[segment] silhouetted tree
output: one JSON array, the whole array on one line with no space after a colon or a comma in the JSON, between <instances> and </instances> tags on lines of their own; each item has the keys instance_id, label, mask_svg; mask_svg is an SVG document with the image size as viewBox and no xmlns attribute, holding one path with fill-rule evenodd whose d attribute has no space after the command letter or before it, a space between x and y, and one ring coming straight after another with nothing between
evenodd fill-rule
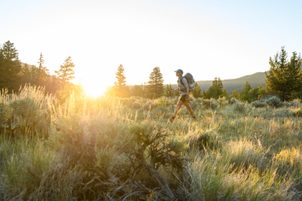
<instances>
[{"instance_id":1,"label":"silhouetted tree","mask_svg":"<svg viewBox=\"0 0 302 201\"><path fill-rule=\"evenodd\" d=\"M59 70L57 71L56 72L56 73L58 77L59 78L65 82L69 82L74 79L74 68L75 66L73 62L72 63L72 58L70 56L64 61L63 65L61 65Z\"/></svg>"},{"instance_id":2,"label":"silhouetted tree","mask_svg":"<svg viewBox=\"0 0 302 201\"><path fill-rule=\"evenodd\" d=\"M159 67L155 67L151 73L149 77L148 87L149 95L152 98L157 98L163 95L164 90L163 81L163 77Z\"/></svg>"},{"instance_id":3,"label":"silhouetted tree","mask_svg":"<svg viewBox=\"0 0 302 201\"><path fill-rule=\"evenodd\" d=\"M20 62L18 58L18 52L14 46L14 43L8 41L6 42L5 42L0 50L0 89L2 88L6 88L10 91L14 90L18 90L20 83L20 78L19 74L21 70L21 66Z\"/></svg>"},{"instance_id":4,"label":"silhouetted tree","mask_svg":"<svg viewBox=\"0 0 302 201\"><path fill-rule=\"evenodd\" d=\"M115 95L123 97L128 96L129 92L128 94L128 89L126 85L126 78L124 72L124 68L122 64L120 64L117 70L116 75L116 80L113 90Z\"/></svg>"},{"instance_id":5,"label":"silhouetted tree","mask_svg":"<svg viewBox=\"0 0 302 201\"><path fill-rule=\"evenodd\" d=\"M126 78L124 74L124 68L122 64L120 64L117 70L116 77L117 80L115 84L116 87L125 87L126 85Z\"/></svg>"},{"instance_id":6,"label":"silhouetted tree","mask_svg":"<svg viewBox=\"0 0 302 201\"><path fill-rule=\"evenodd\" d=\"M45 86L47 85L47 81L49 77L49 73L47 68L44 65L44 58L42 53L40 53L40 56L38 61L37 76L37 85L41 86Z\"/></svg>"},{"instance_id":7,"label":"silhouetted tree","mask_svg":"<svg viewBox=\"0 0 302 201\"><path fill-rule=\"evenodd\" d=\"M290 60L288 61L287 57L287 53L283 46L281 49L281 54L277 53L274 58L270 58L269 62L270 66L270 70L266 74L266 84L268 92L272 93L279 96L283 100L289 100L298 97L299 93L301 93L302 85L302 61L300 56L298 56L296 52L293 52Z\"/></svg>"}]
</instances>

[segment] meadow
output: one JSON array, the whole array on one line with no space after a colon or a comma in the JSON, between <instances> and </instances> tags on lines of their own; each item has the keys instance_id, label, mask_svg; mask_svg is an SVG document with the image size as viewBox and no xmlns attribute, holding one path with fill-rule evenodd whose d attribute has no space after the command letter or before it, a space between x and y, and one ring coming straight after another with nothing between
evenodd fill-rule
<instances>
[{"instance_id":1,"label":"meadow","mask_svg":"<svg viewBox=\"0 0 302 201\"><path fill-rule=\"evenodd\" d=\"M168 120L173 112L177 98L168 98L164 97L157 99L102 97L94 100L73 94L64 102L44 93L41 89L27 86L17 94L11 95L2 90L0 97L0 200L104 200L108 201L119 200L139 201L144 200L152 201L161 200L197 201L258 200L269 201L302 200L302 182L302 105L300 101L282 102L275 96L249 104L233 99L193 99L192 104L199 119L193 121L184 108L172 124Z\"/></svg>"}]
</instances>

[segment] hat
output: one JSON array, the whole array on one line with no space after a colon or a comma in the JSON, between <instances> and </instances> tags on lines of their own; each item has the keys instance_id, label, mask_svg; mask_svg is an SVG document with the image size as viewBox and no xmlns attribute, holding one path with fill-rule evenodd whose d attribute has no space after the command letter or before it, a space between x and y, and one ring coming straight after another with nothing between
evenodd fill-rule
<instances>
[{"instance_id":1,"label":"hat","mask_svg":"<svg viewBox=\"0 0 302 201\"><path fill-rule=\"evenodd\" d=\"M179 69L175 71L175 72L179 73L178 72L183 74L183 71L180 69Z\"/></svg>"}]
</instances>

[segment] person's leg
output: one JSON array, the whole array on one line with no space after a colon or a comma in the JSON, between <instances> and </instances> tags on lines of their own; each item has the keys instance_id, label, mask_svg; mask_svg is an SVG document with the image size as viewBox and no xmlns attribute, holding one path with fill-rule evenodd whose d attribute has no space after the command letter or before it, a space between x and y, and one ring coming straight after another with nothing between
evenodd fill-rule
<instances>
[{"instance_id":1,"label":"person's leg","mask_svg":"<svg viewBox=\"0 0 302 201\"><path fill-rule=\"evenodd\" d=\"M173 122L176 117L176 116L181 108L183 104L183 102L180 97L179 99L176 106L175 111L173 115L170 119L171 122Z\"/></svg>"},{"instance_id":2,"label":"person's leg","mask_svg":"<svg viewBox=\"0 0 302 201\"><path fill-rule=\"evenodd\" d=\"M192 117L193 118L195 119L196 117L193 110L191 105L189 101L186 101L184 104Z\"/></svg>"},{"instance_id":3,"label":"person's leg","mask_svg":"<svg viewBox=\"0 0 302 201\"><path fill-rule=\"evenodd\" d=\"M181 102L180 100L179 103L177 105L173 116L175 117L177 115L183 104L182 100Z\"/></svg>"}]
</instances>

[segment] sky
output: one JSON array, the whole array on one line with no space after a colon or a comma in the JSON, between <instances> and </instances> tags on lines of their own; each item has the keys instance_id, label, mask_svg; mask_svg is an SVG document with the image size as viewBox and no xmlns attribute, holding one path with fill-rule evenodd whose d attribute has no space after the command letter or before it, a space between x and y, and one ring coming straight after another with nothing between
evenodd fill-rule
<instances>
[{"instance_id":1,"label":"sky","mask_svg":"<svg viewBox=\"0 0 302 201\"><path fill-rule=\"evenodd\" d=\"M149 75L154 67L160 67L165 83L172 84L176 82L174 70L180 68L193 74L196 80L210 80L217 76L223 79L230 79L258 72L263 72L269 70L268 57L275 55L283 45L288 52L302 52L302 1L298 0L155 0L11 0L0 0L0 45L9 40L14 43L19 53L19 59L23 62L36 65L41 51L44 56L46 67L52 72L58 69L67 57L71 56L75 64L75 81L94 91L101 90L115 82L115 73L120 64L124 65L127 84L142 84L148 81Z\"/></svg>"}]
</instances>

